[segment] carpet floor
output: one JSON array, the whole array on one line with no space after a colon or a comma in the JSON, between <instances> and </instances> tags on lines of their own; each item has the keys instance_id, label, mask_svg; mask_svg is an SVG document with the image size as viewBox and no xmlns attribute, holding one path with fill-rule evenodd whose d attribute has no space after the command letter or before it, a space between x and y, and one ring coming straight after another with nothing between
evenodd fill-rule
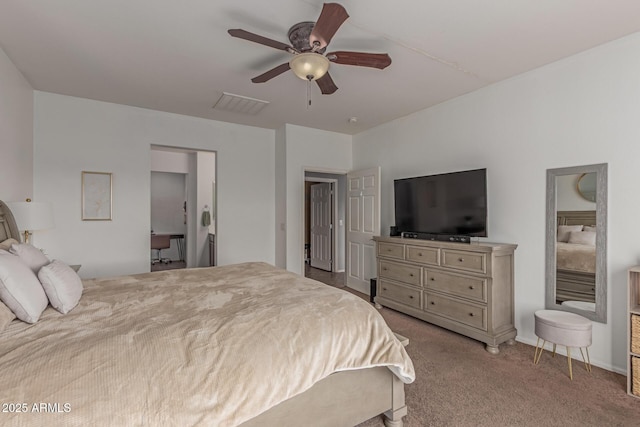
<instances>
[{"instance_id":1,"label":"carpet floor","mask_svg":"<svg viewBox=\"0 0 640 427\"><path fill-rule=\"evenodd\" d=\"M384 307L380 312L391 329L410 339L407 351L413 361L416 372L416 381L405 387L408 414L405 418L405 427L440 426L546 426L640 426L640 400L626 394L626 377L594 366L591 374L587 372L581 359L573 359L573 382L568 377L567 357L545 351L538 365L533 364L534 347L519 342L512 346L501 345L499 355L492 355L485 351L482 343ZM357 427L380 427L384 425L381 417L376 417L361 424ZM325 283L345 289L343 282L327 280ZM368 300L368 296L350 291Z\"/></svg>"}]
</instances>

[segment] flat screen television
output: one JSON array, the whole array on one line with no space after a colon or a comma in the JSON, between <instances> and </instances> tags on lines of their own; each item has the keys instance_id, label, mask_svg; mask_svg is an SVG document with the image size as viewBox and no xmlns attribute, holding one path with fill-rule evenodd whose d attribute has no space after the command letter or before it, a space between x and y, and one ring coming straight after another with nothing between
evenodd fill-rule
<instances>
[{"instance_id":1,"label":"flat screen television","mask_svg":"<svg viewBox=\"0 0 640 427\"><path fill-rule=\"evenodd\" d=\"M449 235L487 237L487 201L486 168L466 171L394 180L395 216L396 226L398 232L420 233L438 235Z\"/></svg>"}]
</instances>

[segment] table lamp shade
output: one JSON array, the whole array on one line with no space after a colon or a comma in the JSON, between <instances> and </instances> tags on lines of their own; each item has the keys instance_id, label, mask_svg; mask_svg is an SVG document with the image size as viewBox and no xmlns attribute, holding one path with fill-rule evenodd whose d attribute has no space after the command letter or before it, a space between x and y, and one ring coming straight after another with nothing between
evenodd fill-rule
<instances>
[{"instance_id":1,"label":"table lamp shade","mask_svg":"<svg viewBox=\"0 0 640 427\"><path fill-rule=\"evenodd\" d=\"M27 232L38 230L50 229L54 227L53 214L50 203L44 202L11 202L7 203L12 212L17 224L19 230Z\"/></svg>"}]
</instances>

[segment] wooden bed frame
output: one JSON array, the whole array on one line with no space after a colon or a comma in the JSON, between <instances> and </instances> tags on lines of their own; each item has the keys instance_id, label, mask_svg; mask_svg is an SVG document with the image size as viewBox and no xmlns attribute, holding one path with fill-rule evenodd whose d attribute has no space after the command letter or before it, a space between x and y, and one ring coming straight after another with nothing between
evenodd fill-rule
<instances>
[{"instance_id":1,"label":"wooden bed frame","mask_svg":"<svg viewBox=\"0 0 640 427\"><path fill-rule=\"evenodd\" d=\"M556 269L556 302L560 304L565 301L571 300L576 301L595 302L595 273L588 273L580 271ZM557 211L557 225L584 225L595 226L596 222L596 211Z\"/></svg>"},{"instance_id":2,"label":"wooden bed frame","mask_svg":"<svg viewBox=\"0 0 640 427\"><path fill-rule=\"evenodd\" d=\"M381 414L385 415L384 424L388 427L403 427L402 419L407 413L405 402L404 383L385 366L355 370L338 372L318 382L310 389L273 407L256 417L242 424L241 427L285 426L289 425L302 426L351 427ZM0 242L10 238L20 241L20 235L14 217L5 203L0 200Z\"/></svg>"}]
</instances>

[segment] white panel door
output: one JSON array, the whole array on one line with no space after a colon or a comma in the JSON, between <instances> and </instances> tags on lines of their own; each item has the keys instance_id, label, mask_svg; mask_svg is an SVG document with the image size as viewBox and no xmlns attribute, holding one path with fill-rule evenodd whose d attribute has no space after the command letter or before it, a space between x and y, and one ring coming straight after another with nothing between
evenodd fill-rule
<instances>
[{"instance_id":1,"label":"white panel door","mask_svg":"<svg viewBox=\"0 0 640 427\"><path fill-rule=\"evenodd\" d=\"M376 276L375 247L372 237L380 235L380 167L351 172L347 176L347 190L348 194L347 213L347 286L369 295L370 287L370 279Z\"/></svg>"},{"instance_id":2,"label":"white panel door","mask_svg":"<svg viewBox=\"0 0 640 427\"><path fill-rule=\"evenodd\" d=\"M311 185L311 216L310 220L311 224L310 231L311 246L310 250L311 266L317 268L329 271L332 271L332 206L331 199L332 183L320 183Z\"/></svg>"}]
</instances>

